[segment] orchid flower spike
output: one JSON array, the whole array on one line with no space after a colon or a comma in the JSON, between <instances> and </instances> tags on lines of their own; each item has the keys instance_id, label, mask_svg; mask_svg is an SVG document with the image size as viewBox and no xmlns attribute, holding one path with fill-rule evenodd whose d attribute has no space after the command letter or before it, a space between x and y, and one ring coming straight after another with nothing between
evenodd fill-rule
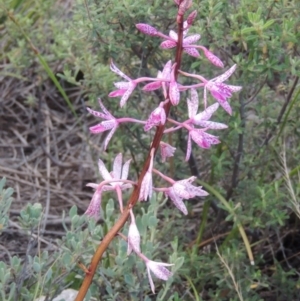
<instances>
[{"instance_id":1,"label":"orchid flower spike","mask_svg":"<svg viewBox=\"0 0 300 301\"><path fill-rule=\"evenodd\" d=\"M95 134L100 133L102 133L108 130L111 130L109 134L106 137L104 143L104 150L106 149L109 142L116 130L119 124L119 123L115 117L106 109L102 103L100 97L98 100L103 113L101 112L95 111L89 108L87 108L88 112L93 115L100 118L105 119L105 121L103 121L99 124L96 125L89 128L90 131Z\"/></svg>"},{"instance_id":2,"label":"orchid flower spike","mask_svg":"<svg viewBox=\"0 0 300 301\"><path fill-rule=\"evenodd\" d=\"M118 82L113 84L119 89L112 92L107 96L111 97L115 97L122 96L120 103L120 106L123 107L126 103L129 97L134 90L137 84L137 83L126 75L114 65L113 61L111 61L110 67L111 71L117 74L121 77L128 81L126 82Z\"/></svg>"}]
</instances>

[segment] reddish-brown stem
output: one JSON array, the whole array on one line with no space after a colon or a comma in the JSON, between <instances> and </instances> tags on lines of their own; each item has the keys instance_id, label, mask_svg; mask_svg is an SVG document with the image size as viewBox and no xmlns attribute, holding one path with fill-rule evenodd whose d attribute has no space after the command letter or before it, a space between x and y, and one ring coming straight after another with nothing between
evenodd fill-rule
<instances>
[{"instance_id":1,"label":"reddish-brown stem","mask_svg":"<svg viewBox=\"0 0 300 301\"><path fill-rule=\"evenodd\" d=\"M128 218L130 213L130 209L136 204L139 198L140 189L142 181L148 169L150 162L151 157L150 154L151 149L154 148L156 153L159 147L160 142L164 131L165 125L160 125L157 129L146 160L143 167L138 179L137 184L134 189L129 199L128 203L120 217L113 227L109 231L103 239L99 245L91 261L89 269L89 273L86 274L75 301L83 301L88 289L91 284L97 268L98 264L102 258L103 254L108 247L110 243L117 234L125 224ZM178 38L175 61L176 65L175 70L175 78L177 81L178 74L178 70L181 64L182 50L183 32L183 16L177 17L178 29ZM169 101L164 107L167 117L171 108L171 104Z\"/></svg>"}]
</instances>

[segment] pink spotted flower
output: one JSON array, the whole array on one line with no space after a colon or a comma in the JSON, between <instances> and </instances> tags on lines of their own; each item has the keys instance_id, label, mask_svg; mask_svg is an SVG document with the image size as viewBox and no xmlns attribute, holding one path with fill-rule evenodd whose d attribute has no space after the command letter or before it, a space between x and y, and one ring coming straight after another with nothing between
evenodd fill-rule
<instances>
[{"instance_id":1,"label":"pink spotted flower","mask_svg":"<svg viewBox=\"0 0 300 301\"><path fill-rule=\"evenodd\" d=\"M101 205L101 198L102 192L107 191L116 191L121 210L122 212L123 207L122 194L122 190L128 189L132 187L132 183L124 183L124 180L127 180L129 170L130 162L131 160L126 161L122 167L122 155L121 153L116 156L113 165L113 170L109 173L104 163L100 158L98 162L99 171L103 179L108 182L108 184L100 183L101 184L93 183L88 183L87 186L94 188L95 192L93 196L89 206L85 213L89 216L97 216Z\"/></svg>"},{"instance_id":2,"label":"pink spotted flower","mask_svg":"<svg viewBox=\"0 0 300 301\"><path fill-rule=\"evenodd\" d=\"M162 162L165 162L168 157L173 157L176 149L177 148L173 147L167 143L161 141L160 144L160 150Z\"/></svg>"},{"instance_id":3,"label":"pink spotted flower","mask_svg":"<svg viewBox=\"0 0 300 301\"><path fill-rule=\"evenodd\" d=\"M155 81L145 85L143 88L144 91L151 91L156 90L162 87L163 89L164 95L166 99L167 95L167 88L171 79L172 63L170 59L165 65L163 69L163 71L158 71L157 78L157 79L161 79L161 81Z\"/></svg>"},{"instance_id":4,"label":"pink spotted flower","mask_svg":"<svg viewBox=\"0 0 300 301\"><path fill-rule=\"evenodd\" d=\"M136 254L145 262L147 269L148 277L151 289L154 294L155 292L155 288L152 277L151 272L158 278L162 280L166 281L171 277L173 276L172 272L171 272L165 267L170 266L174 265L172 264L171 264L160 262L156 262L149 259L143 254L142 253L138 253L140 254Z\"/></svg>"},{"instance_id":5,"label":"pink spotted flower","mask_svg":"<svg viewBox=\"0 0 300 301\"><path fill-rule=\"evenodd\" d=\"M202 112L197 114L199 104L198 95L197 91L196 90L192 88L191 91L191 98L187 100L188 111L188 115L190 119L186 122L185 123L196 125L208 129L213 129L217 130L220 129L224 129L228 127L227 125L221 123L210 121L209 120L212 116L213 113L218 109L219 105L220 104L216 103L208 107Z\"/></svg>"},{"instance_id":6,"label":"pink spotted flower","mask_svg":"<svg viewBox=\"0 0 300 301\"><path fill-rule=\"evenodd\" d=\"M240 91L242 88L241 86L237 86L229 85L222 83L225 81L232 75L236 68L236 65L233 65L232 67L222 74L210 80L205 79L203 76L189 73L179 70L180 73L186 76L195 78L200 80L202 83L189 86L180 86L180 90L182 91L188 88L193 88L204 87L204 105L206 109L207 103L207 90L210 91L211 95L214 97L227 113L232 114L232 110L229 104L228 99L232 97L232 93Z\"/></svg>"},{"instance_id":7,"label":"pink spotted flower","mask_svg":"<svg viewBox=\"0 0 300 301\"><path fill-rule=\"evenodd\" d=\"M166 121L166 116L164 108L164 102L161 102L159 106L152 112L151 113L144 127L145 132L146 131L149 131L152 127L162 125L164 125Z\"/></svg>"},{"instance_id":8,"label":"pink spotted flower","mask_svg":"<svg viewBox=\"0 0 300 301\"><path fill-rule=\"evenodd\" d=\"M225 81L232 75L236 68L236 64L231 67L231 68L221 75L210 80L205 83L204 90L204 101L206 104L207 100L207 90L210 91L211 95L215 98L224 109L225 111L231 115L232 115L232 110L227 99L231 98L232 97L232 93L240 91L242 88L241 86L237 86L229 85L222 83Z\"/></svg>"},{"instance_id":9,"label":"pink spotted flower","mask_svg":"<svg viewBox=\"0 0 300 301\"><path fill-rule=\"evenodd\" d=\"M208 194L207 192L202 189L202 187L198 187L191 184L196 178L197 177L190 177L190 178L183 180L177 181L169 188L165 191L165 195L171 199L171 200L174 204L183 214L187 215L188 212L186 207L183 201L183 199L189 199L193 198L197 196L207 196Z\"/></svg>"},{"instance_id":10,"label":"pink spotted flower","mask_svg":"<svg viewBox=\"0 0 300 301\"><path fill-rule=\"evenodd\" d=\"M105 120L96 125L89 128L90 132L94 133L92 134L102 133L106 131L110 130L109 134L106 137L104 143L104 150L106 149L109 142L119 125L119 123L117 119L106 109L102 103L100 97L98 100L101 108L103 112L101 112L95 111L89 108L87 108L88 112L93 115L100 118L104 119Z\"/></svg>"},{"instance_id":11,"label":"pink spotted flower","mask_svg":"<svg viewBox=\"0 0 300 301\"><path fill-rule=\"evenodd\" d=\"M131 94L134 90L137 84L138 83L134 80L133 80L126 75L114 65L113 61L111 61L110 67L111 71L112 71L118 75L126 80L126 82L118 82L113 84L119 89L112 92L107 96L112 97L117 97L122 96L121 100L120 101L120 106L123 107L126 103Z\"/></svg>"},{"instance_id":12,"label":"pink spotted flower","mask_svg":"<svg viewBox=\"0 0 300 301\"><path fill-rule=\"evenodd\" d=\"M160 176L165 180L169 182L172 186L171 186L167 188L155 188L156 191L164 192L167 198L168 196L174 204L182 213L186 215L188 212L186 207L183 201L183 199L189 199L193 198L197 196L207 196L208 194L207 192L202 189L202 187L192 185L192 182L197 178L193 176L187 179L176 181L167 176L163 174L159 171L155 169L153 169L154 172Z\"/></svg>"}]
</instances>

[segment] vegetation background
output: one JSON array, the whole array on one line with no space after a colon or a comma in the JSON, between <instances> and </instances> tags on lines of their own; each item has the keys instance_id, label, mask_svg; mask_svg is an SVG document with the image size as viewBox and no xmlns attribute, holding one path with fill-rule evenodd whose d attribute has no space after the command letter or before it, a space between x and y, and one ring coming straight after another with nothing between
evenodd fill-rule
<instances>
[{"instance_id":1,"label":"vegetation background","mask_svg":"<svg viewBox=\"0 0 300 301\"><path fill-rule=\"evenodd\" d=\"M0 0L0 176L5 178L0 183L0 300L35 300L42 295L49 301L65 288L79 289L84 273L77 263L88 264L99 242L117 218L117 206L109 193L104 199L101 219L97 224L83 216L93 193L85 184L100 181L96 162L99 157L109 163L120 152L133 159L130 177L136 178L151 140L139 126L120 127L106 151L101 147L104 136L90 136L88 127L98 122L85 111L86 106L97 107L97 98L101 97L106 107L117 116L130 115L145 119L160 100L160 94L145 94L137 89L124 109L119 109L119 100L107 98L116 78L109 70L110 58L132 78L144 75L155 75L175 53L159 49L160 40L139 34L135 28L136 23L148 23L166 33L176 27L174 2L170 0L56 0ZM242 92L230 100L235 114L231 117L220 111L215 118L230 126L221 134L222 143L209 150L195 149L189 162L183 162L187 133L181 132L168 137L177 148L176 157L160 168L174 178L180 179L195 175L210 194L208 198L188 201L189 216L183 217L160 195L155 195L150 202L136 206L137 222L143 238L142 248L153 260L173 262L175 275L167 284L156 280L156 296L151 293L143 263L126 254L126 243L116 238L109 248L87 296L87 300L197 300L300 301L300 201L299 196L300 60L300 4L298 0L194 0L192 9L198 10L197 20L190 31L202 35L201 42L221 58L227 68L236 62L239 68L229 83L243 86ZM212 77L221 73L203 58L197 59L184 56L182 69ZM250 265L245 246L238 230L238 224L245 228L254 255L255 265ZM187 114L183 100L171 113L175 119Z\"/></svg>"}]
</instances>

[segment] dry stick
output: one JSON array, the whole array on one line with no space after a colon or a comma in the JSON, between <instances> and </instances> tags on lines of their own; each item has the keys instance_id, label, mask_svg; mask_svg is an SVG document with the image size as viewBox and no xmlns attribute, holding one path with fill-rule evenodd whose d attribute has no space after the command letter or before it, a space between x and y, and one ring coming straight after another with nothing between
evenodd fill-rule
<instances>
[{"instance_id":1,"label":"dry stick","mask_svg":"<svg viewBox=\"0 0 300 301\"><path fill-rule=\"evenodd\" d=\"M125 224L129 216L130 209L137 203L139 196L141 184L144 177L148 169L150 162L150 150L138 180L133 192L128 202L128 203L119 219L106 235L98 247L91 261L91 263L87 273L86 274L75 301L83 301L88 289L91 284L97 268L97 266L102 257L103 254L108 247L110 243L117 234ZM177 17L178 29L178 39L176 53L175 80L178 76L178 70L181 64L182 49L183 31L183 16ZM160 125L157 129L150 149L151 149L155 148L155 154L158 149L164 131L165 125ZM168 117L171 106L170 100L164 107L167 116Z\"/></svg>"}]
</instances>

